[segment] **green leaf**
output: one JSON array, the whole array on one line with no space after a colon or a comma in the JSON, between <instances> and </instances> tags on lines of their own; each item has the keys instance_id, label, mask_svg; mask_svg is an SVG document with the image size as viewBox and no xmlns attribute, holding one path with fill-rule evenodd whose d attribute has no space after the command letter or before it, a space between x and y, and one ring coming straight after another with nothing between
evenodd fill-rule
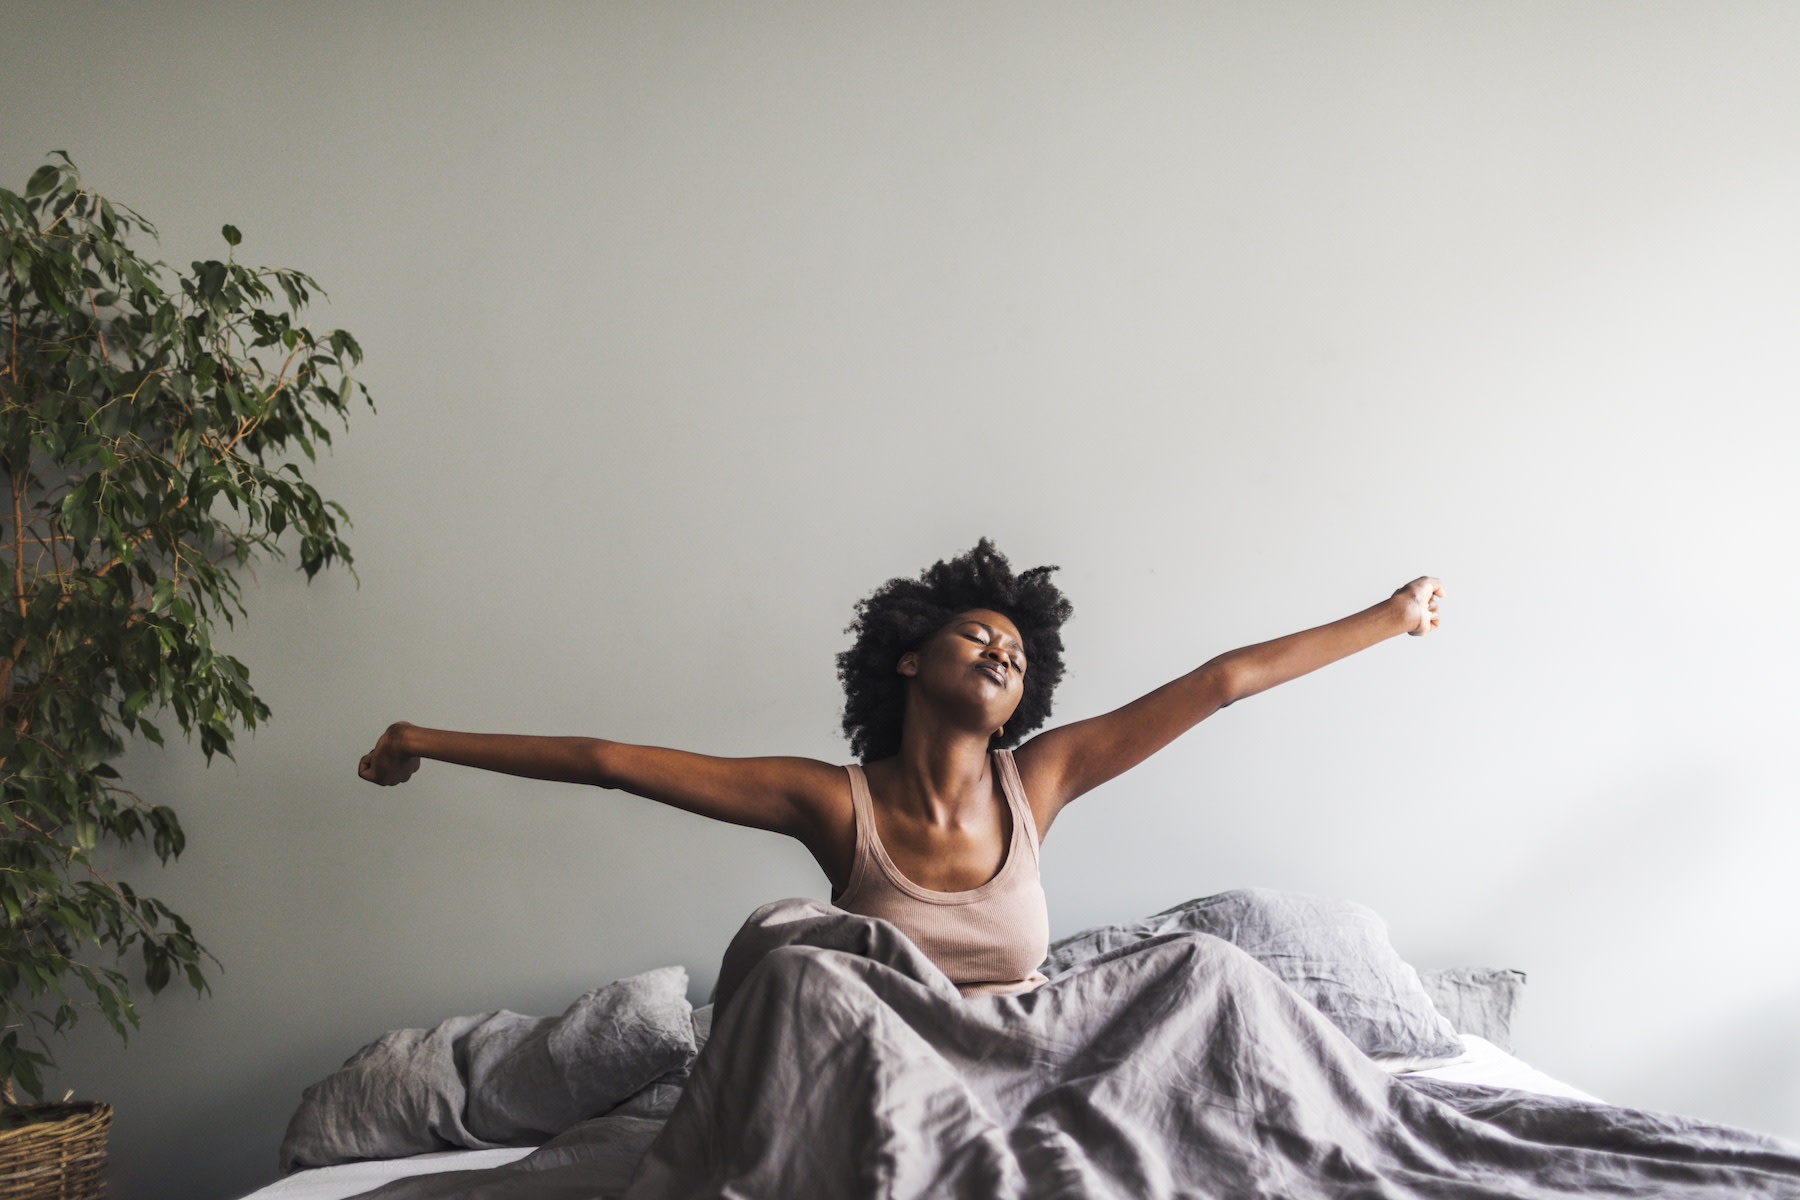
<instances>
[{"instance_id":1,"label":"green leaf","mask_svg":"<svg viewBox=\"0 0 1800 1200\"><path fill-rule=\"evenodd\" d=\"M152 943L146 942L144 947L146 964L145 969L146 986L152 994L160 993L168 984L171 974L170 962L166 954L152 951Z\"/></svg>"},{"instance_id":2,"label":"green leaf","mask_svg":"<svg viewBox=\"0 0 1800 1200\"><path fill-rule=\"evenodd\" d=\"M227 224L222 227L222 233L224 238L228 244L234 247L240 244L242 239L240 231L233 225Z\"/></svg>"},{"instance_id":3,"label":"green leaf","mask_svg":"<svg viewBox=\"0 0 1800 1200\"><path fill-rule=\"evenodd\" d=\"M60 177L60 169L52 164L44 164L33 172L27 184L25 195L31 197L42 195L55 187Z\"/></svg>"},{"instance_id":4,"label":"green leaf","mask_svg":"<svg viewBox=\"0 0 1800 1200\"><path fill-rule=\"evenodd\" d=\"M218 297L223 288L228 273L225 264L216 260L211 260L197 266L200 293L204 298L211 299Z\"/></svg>"}]
</instances>

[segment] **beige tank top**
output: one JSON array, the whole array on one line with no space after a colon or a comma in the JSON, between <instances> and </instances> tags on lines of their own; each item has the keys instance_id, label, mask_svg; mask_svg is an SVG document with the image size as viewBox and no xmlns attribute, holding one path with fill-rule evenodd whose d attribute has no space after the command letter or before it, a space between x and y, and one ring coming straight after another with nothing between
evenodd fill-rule
<instances>
[{"instance_id":1,"label":"beige tank top","mask_svg":"<svg viewBox=\"0 0 1800 1200\"><path fill-rule=\"evenodd\" d=\"M997 875L976 889L943 893L919 887L898 870L880 841L866 778L860 766L848 765L854 812L856 848L849 881L833 903L849 912L888 920L900 928L957 986L963 996L1016 994L1034 989L1048 980L1036 969L1047 956L1049 938L1046 900L1039 876L1037 831L1010 751L996 750L992 755L1012 821L1007 853Z\"/></svg>"}]
</instances>

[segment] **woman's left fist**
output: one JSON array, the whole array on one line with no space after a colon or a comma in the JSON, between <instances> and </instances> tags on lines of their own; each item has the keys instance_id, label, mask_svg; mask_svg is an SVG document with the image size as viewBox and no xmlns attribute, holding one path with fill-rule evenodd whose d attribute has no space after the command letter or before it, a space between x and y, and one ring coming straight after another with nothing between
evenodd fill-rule
<instances>
[{"instance_id":1,"label":"woman's left fist","mask_svg":"<svg viewBox=\"0 0 1800 1200\"><path fill-rule=\"evenodd\" d=\"M1416 636L1425 634L1436 628L1439 622L1438 605L1445 593L1441 581L1432 577L1421 577L1395 590L1391 601L1402 606L1405 622L1405 631L1410 635Z\"/></svg>"}]
</instances>

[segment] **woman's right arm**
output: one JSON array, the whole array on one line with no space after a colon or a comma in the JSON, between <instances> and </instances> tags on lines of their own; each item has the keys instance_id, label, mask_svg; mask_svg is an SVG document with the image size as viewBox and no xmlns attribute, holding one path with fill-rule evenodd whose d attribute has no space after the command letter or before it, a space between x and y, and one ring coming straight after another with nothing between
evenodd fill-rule
<instances>
[{"instance_id":1,"label":"woman's right arm","mask_svg":"<svg viewBox=\"0 0 1800 1200\"><path fill-rule=\"evenodd\" d=\"M843 769L816 760L794 757L724 758L592 738L470 733L425 728L402 722L390 726L372 751L359 761L358 775L386 787L409 780L425 758L525 777L619 789L707 817L811 840L822 826L828 826L844 782Z\"/></svg>"}]
</instances>

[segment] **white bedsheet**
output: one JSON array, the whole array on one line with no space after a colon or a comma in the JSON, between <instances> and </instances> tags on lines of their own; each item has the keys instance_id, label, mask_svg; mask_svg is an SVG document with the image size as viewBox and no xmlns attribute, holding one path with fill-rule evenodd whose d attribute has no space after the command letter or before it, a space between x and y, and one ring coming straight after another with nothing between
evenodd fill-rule
<instances>
[{"instance_id":1,"label":"white bedsheet","mask_svg":"<svg viewBox=\"0 0 1800 1200\"><path fill-rule=\"evenodd\" d=\"M497 1167L529 1155L533 1147L486 1150L452 1150L390 1160L363 1162L300 1171L249 1195L243 1200L343 1200L399 1178L446 1171ZM1463 1034L1464 1054L1443 1065L1414 1073L1420 1076L1518 1089L1595 1102L1597 1098L1545 1074L1482 1038Z\"/></svg>"},{"instance_id":2,"label":"white bedsheet","mask_svg":"<svg viewBox=\"0 0 1800 1200\"><path fill-rule=\"evenodd\" d=\"M1437 1067L1413 1073L1424 1077L1510 1088L1599 1103L1599 1099L1539 1071L1479 1036L1460 1034L1465 1050L1463 1055Z\"/></svg>"},{"instance_id":3,"label":"white bedsheet","mask_svg":"<svg viewBox=\"0 0 1800 1200\"><path fill-rule=\"evenodd\" d=\"M343 1200L397 1179L448 1171L498 1167L528 1156L536 1147L521 1147L484 1150L451 1150L388 1160L359 1162L299 1171L253 1193L244 1200Z\"/></svg>"}]
</instances>

